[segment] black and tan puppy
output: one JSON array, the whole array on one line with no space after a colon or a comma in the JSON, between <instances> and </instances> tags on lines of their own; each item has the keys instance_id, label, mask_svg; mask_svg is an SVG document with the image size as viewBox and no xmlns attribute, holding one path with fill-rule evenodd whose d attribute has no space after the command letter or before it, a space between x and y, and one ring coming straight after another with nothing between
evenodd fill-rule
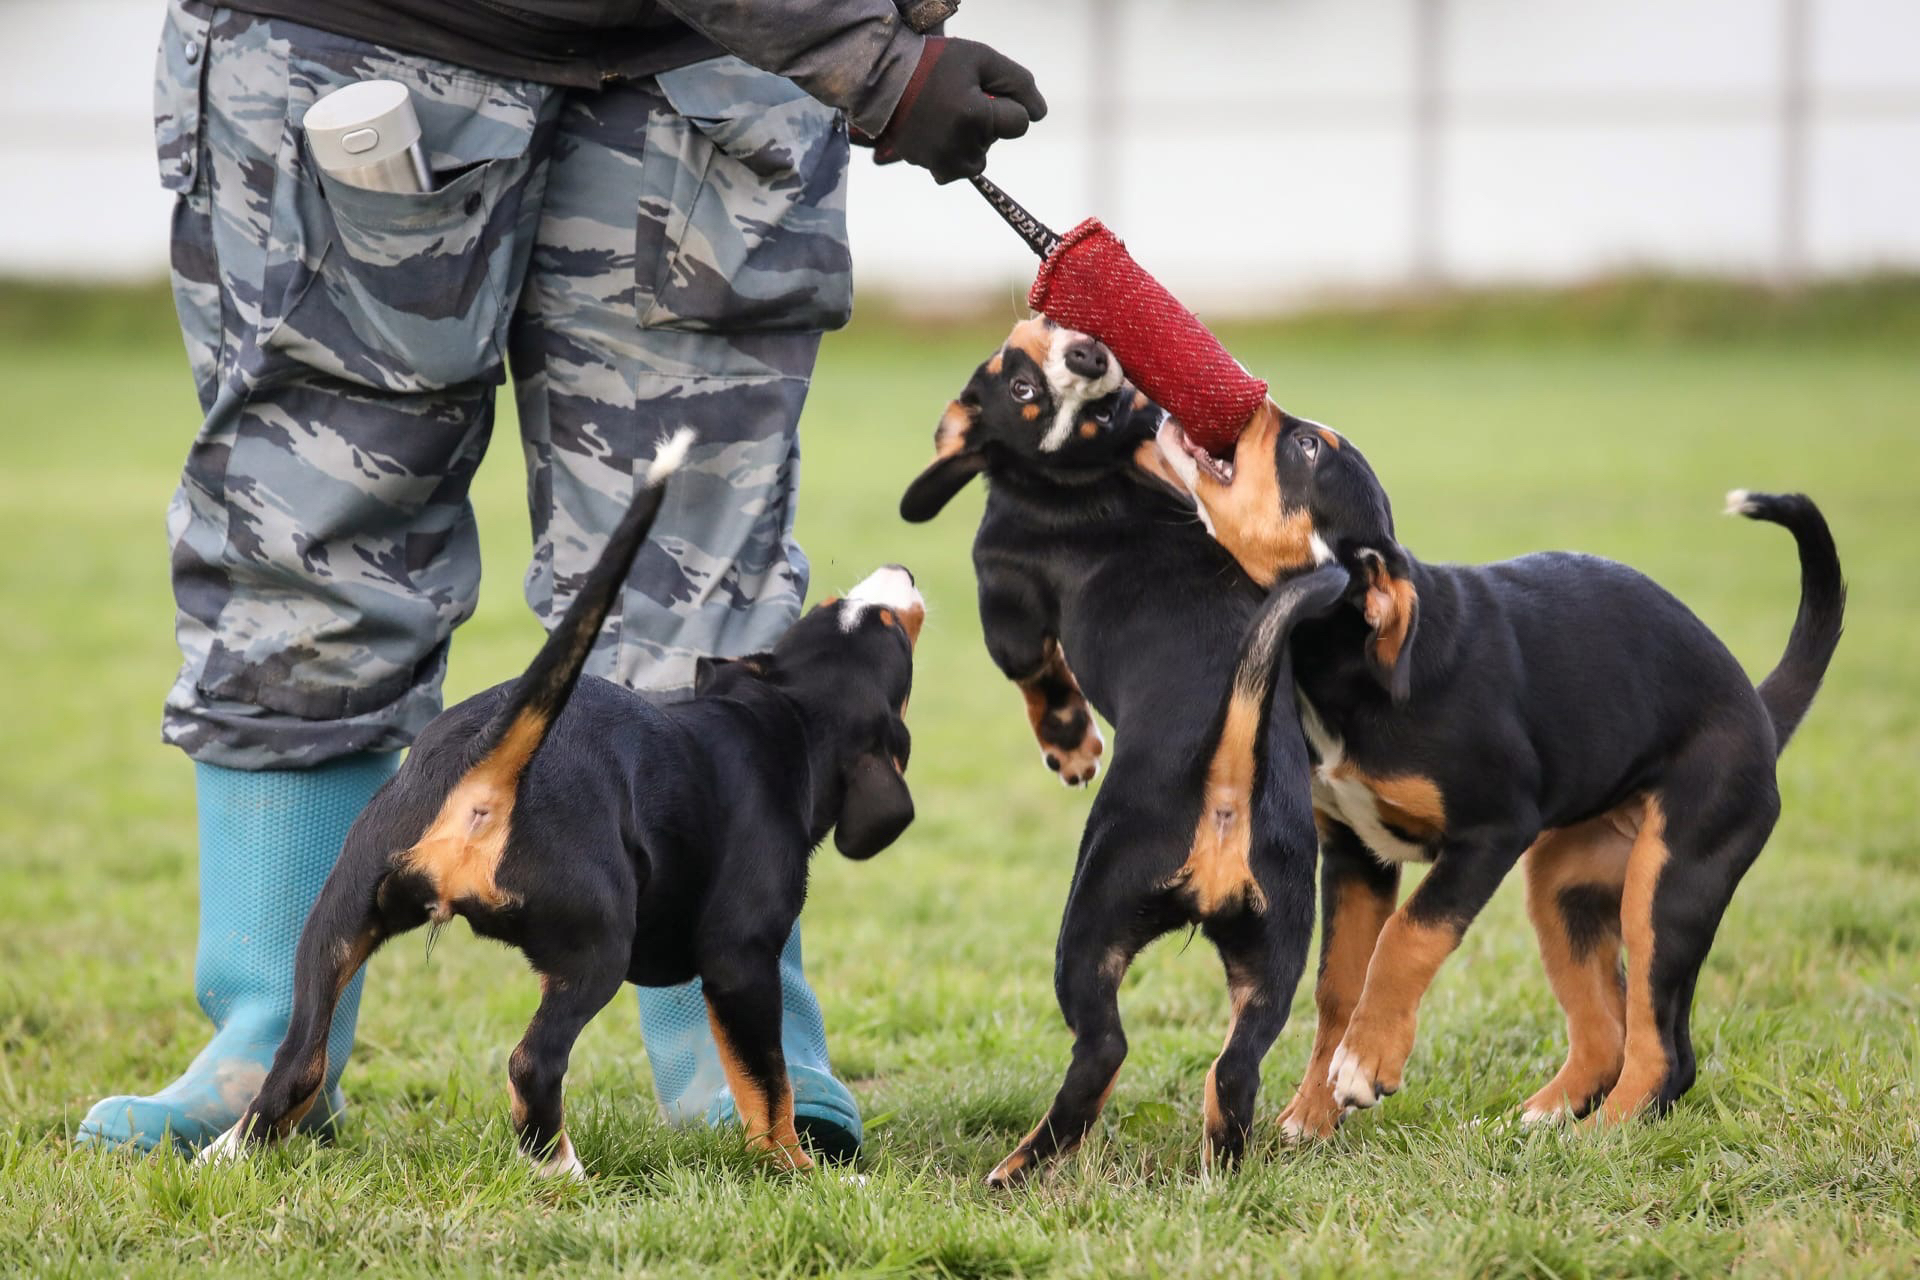
<instances>
[{"instance_id":1,"label":"black and tan puppy","mask_svg":"<svg viewBox=\"0 0 1920 1280\"><path fill-rule=\"evenodd\" d=\"M985 641L996 664L1020 687L1047 764L1071 784L1092 779L1102 748L1087 701L1113 722L1121 736L1086 825L1057 946L1056 993L1074 1040L1071 1066L1046 1117L990 1175L989 1184L1006 1186L1080 1143L1108 1099L1127 1050L1116 994L1135 953L1170 930L1197 923L1220 952L1226 971L1233 1022L1207 1079L1204 1100L1206 1159L1231 1160L1242 1152L1251 1124L1262 1059L1286 1021L1311 933L1314 842L1304 740L1290 706L1266 724L1263 708L1233 690L1234 654L1245 636L1252 668L1286 667L1284 635L1296 616L1337 604L1348 580L1344 571L1305 577L1262 612L1262 593L1205 532L1159 461L1151 439L1164 414L1125 382L1104 346L1041 318L1020 323L941 417L934 461L908 488L900 510L909 521L930 520L971 477L984 472L991 488L973 549Z\"/></svg>"},{"instance_id":2,"label":"black and tan puppy","mask_svg":"<svg viewBox=\"0 0 1920 1280\"><path fill-rule=\"evenodd\" d=\"M769 653L701 664L694 698L662 704L602 678L581 678L581 667L659 507L663 483L685 452L684 436L663 449L634 504L526 674L463 702L435 719L353 826L298 944L292 1024L258 1097L202 1158L221 1159L284 1136L312 1104L326 1072L326 1039L338 993L383 941L424 924L464 916L475 932L521 948L541 981L542 1000L508 1067L512 1117L522 1149L546 1175L581 1172L562 1122L562 1083L577 1034L627 981L657 987L701 977L723 1068L750 1141L787 1165L811 1165L797 1135L780 1034L782 1000L776 962L804 901L809 855L831 829L842 854L867 859L894 841L912 820L904 714L923 605L906 570L891 565L800 619Z\"/></svg>"},{"instance_id":3,"label":"black and tan puppy","mask_svg":"<svg viewBox=\"0 0 1920 1280\"><path fill-rule=\"evenodd\" d=\"M1734 493L1728 510L1787 527L1799 547L1802 598L1781 664L1755 688L1728 649L1677 599L1633 568L1591 556L1548 552L1483 566L1423 564L1398 543L1386 490L1346 437L1268 406L1240 439L1230 468L1202 456L1172 424L1162 431L1163 454L1192 489L1220 540L1258 581L1275 582L1330 558L1356 574L1350 605L1295 630L1292 673L1279 672L1278 688L1293 686L1315 760L1314 802L1323 830L1324 937L1316 1048L1286 1123L1296 1134L1326 1134L1348 1107L1368 1107L1401 1085L1421 995L1502 878L1524 854L1528 906L1553 988L1566 1012L1572 1047L1563 1069L1524 1104L1528 1120L1596 1109L1605 1121L1669 1107L1696 1078L1689 1024L1696 979L1732 893L1769 836L1780 809L1775 761L1812 701L1840 636L1845 591L1827 523L1807 497ZM1400 863L1431 862L1423 883L1396 908Z\"/></svg>"}]
</instances>

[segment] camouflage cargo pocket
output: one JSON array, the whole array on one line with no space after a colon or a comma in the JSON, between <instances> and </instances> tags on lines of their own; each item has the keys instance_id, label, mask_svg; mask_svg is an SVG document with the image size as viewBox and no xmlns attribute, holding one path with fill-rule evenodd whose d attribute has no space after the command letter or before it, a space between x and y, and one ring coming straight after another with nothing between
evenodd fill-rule
<instances>
[{"instance_id":1,"label":"camouflage cargo pocket","mask_svg":"<svg viewBox=\"0 0 1920 1280\"><path fill-rule=\"evenodd\" d=\"M339 50L320 44L290 58L287 115L264 296L281 299L275 312L264 317L263 350L349 381L398 393L437 390L485 376L499 379L515 281L530 248L531 218L522 216L534 137L553 92L533 83L487 78L423 58L395 62L345 42ZM342 183L312 163L299 122L313 101L347 82L373 78L397 79L411 89L436 189L426 193L372 191Z\"/></svg>"},{"instance_id":2,"label":"camouflage cargo pocket","mask_svg":"<svg viewBox=\"0 0 1920 1280\"><path fill-rule=\"evenodd\" d=\"M647 125L636 239L636 305L642 327L710 332L811 331L839 328L852 314L852 286L845 213L848 136L841 113L809 97L792 82L727 56L662 73L655 82L671 110L656 110Z\"/></svg>"}]
</instances>

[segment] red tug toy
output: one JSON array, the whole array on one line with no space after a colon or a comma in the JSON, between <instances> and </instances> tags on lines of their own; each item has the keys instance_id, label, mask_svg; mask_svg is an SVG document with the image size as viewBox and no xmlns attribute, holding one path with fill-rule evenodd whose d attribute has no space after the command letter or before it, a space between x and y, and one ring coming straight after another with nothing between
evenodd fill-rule
<instances>
[{"instance_id":1,"label":"red tug toy","mask_svg":"<svg viewBox=\"0 0 1920 1280\"><path fill-rule=\"evenodd\" d=\"M1027 302L1060 324L1088 333L1108 346L1133 382L1177 419L1191 440L1218 457L1230 456L1239 434L1267 397L1268 383L1251 375L1189 310L1133 260L1122 242L1096 218L1088 218L1063 237L1052 232L985 177L971 181L1042 260Z\"/></svg>"}]
</instances>

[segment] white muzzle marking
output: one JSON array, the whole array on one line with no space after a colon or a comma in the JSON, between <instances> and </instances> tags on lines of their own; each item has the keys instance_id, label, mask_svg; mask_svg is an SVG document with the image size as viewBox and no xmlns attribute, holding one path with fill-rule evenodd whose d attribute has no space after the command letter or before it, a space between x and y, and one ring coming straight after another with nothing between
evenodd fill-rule
<instances>
[{"instance_id":1,"label":"white muzzle marking","mask_svg":"<svg viewBox=\"0 0 1920 1280\"><path fill-rule=\"evenodd\" d=\"M1038 445L1042 452L1058 451L1070 438L1080 411L1085 405L1117 390L1123 378L1119 362L1108 352L1108 369L1099 379L1088 380L1068 370L1065 360L1067 350L1073 342L1088 339L1088 335L1059 327L1054 331L1043 371L1051 389L1057 406L1054 420Z\"/></svg>"}]
</instances>

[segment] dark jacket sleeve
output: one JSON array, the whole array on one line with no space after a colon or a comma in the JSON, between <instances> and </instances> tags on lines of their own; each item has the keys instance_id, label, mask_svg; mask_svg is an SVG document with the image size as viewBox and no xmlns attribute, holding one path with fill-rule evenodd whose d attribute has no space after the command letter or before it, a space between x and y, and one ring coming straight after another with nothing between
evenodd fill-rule
<instances>
[{"instance_id":1,"label":"dark jacket sleeve","mask_svg":"<svg viewBox=\"0 0 1920 1280\"><path fill-rule=\"evenodd\" d=\"M886 126L921 56L925 40L905 23L891 0L661 0L662 6L725 49L753 65L792 79L814 98L845 111L856 129L875 136Z\"/></svg>"}]
</instances>

